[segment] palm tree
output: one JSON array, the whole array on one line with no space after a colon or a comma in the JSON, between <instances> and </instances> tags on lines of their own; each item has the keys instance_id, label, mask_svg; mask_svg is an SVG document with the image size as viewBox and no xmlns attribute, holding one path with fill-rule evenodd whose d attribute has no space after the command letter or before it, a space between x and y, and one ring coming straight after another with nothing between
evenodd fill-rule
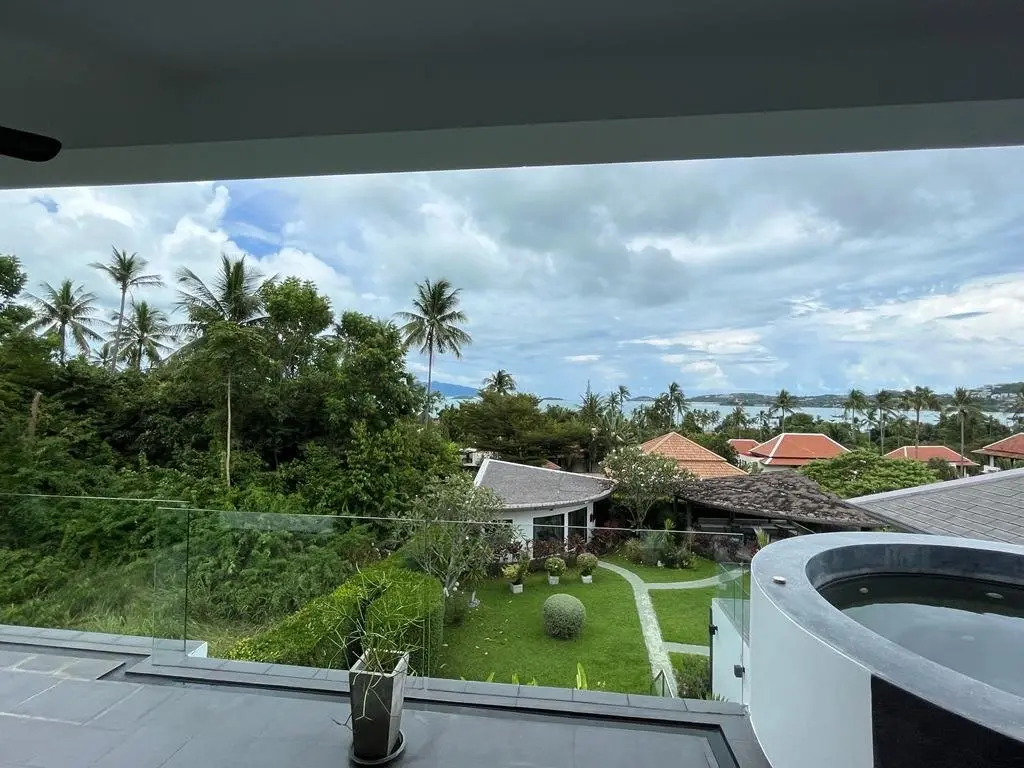
<instances>
[{"instance_id":1,"label":"palm tree","mask_svg":"<svg viewBox=\"0 0 1024 768\"><path fill-rule=\"evenodd\" d=\"M109 370L114 371L120 354L126 297L133 288L148 286L162 286L163 282L158 274L144 274L148 261L134 253L130 255L124 250L119 251L114 247L108 263L94 262L89 265L105 273L120 288L120 302Z\"/></svg>"},{"instance_id":2,"label":"palm tree","mask_svg":"<svg viewBox=\"0 0 1024 768\"><path fill-rule=\"evenodd\" d=\"M967 388L961 387L956 387L953 394L951 408L952 411L957 414L960 424L960 451L961 457L965 457L965 424L968 417L976 414L979 412L974 395ZM966 466L962 466L962 471L966 477Z\"/></svg>"},{"instance_id":3,"label":"palm tree","mask_svg":"<svg viewBox=\"0 0 1024 768\"><path fill-rule=\"evenodd\" d=\"M272 282L274 278L264 279L260 273L247 265L245 255L233 260L222 253L219 271L212 283L207 284L190 269L180 268L176 275L179 286L177 306L187 313L188 320L183 329L191 335L199 336L207 326L214 322L225 321L241 326L247 326L259 323L264 319L262 313L263 305L261 288L267 283Z\"/></svg>"},{"instance_id":4,"label":"palm tree","mask_svg":"<svg viewBox=\"0 0 1024 768\"><path fill-rule=\"evenodd\" d=\"M416 286L417 294L413 301L413 312L398 312L395 316L405 321L401 329L406 344L418 346L421 353L426 352L428 356L427 400L429 401L432 384L432 368L435 354L450 352L457 358L461 358L461 347L472 342L471 335L458 326L467 322L467 316L458 308L461 289L455 289L447 279L442 278L433 283L428 279ZM423 416L425 422L428 413L425 409Z\"/></svg>"},{"instance_id":5,"label":"palm tree","mask_svg":"<svg viewBox=\"0 0 1024 768\"><path fill-rule=\"evenodd\" d=\"M850 390L844 404L844 413L847 417L850 424L851 437L855 442L853 425L851 417L855 418L857 414L863 414L869 406L868 398L862 390L854 388Z\"/></svg>"},{"instance_id":6,"label":"palm tree","mask_svg":"<svg viewBox=\"0 0 1024 768\"><path fill-rule=\"evenodd\" d=\"M41 316L27 326L28 330L38 331L43 335L55 331L60 341L60 360L62 364L66 361L67 341L67 333L70 329L72 338L80 352L84 355L89 354L89 341L103 341L103 337L91 327L100 320L94 317L96 310L96 297L93 293L85 291L82 286L75 287L70 280L65 279L56 290L50 283L41 283L42 296L28 295L35 305L35 312Z\"/></svg>"},{"instance_id":7,"label":"palm tree","mask_svg":"<svg viewBox=\"0 0 1024 768\"><path fill-rule=\"evenodd\" d=\"M929 387L916 386L913 390L904 390L903 399L905 406L915 412L915 447L920 448L920 438L921 414L922 410L940 410L940 404L936 395Z\"/></svg>"},{"instance_id":8,"label":"palm tree","mask_svg":"<svg viewBox=\"0 0 1024 768\"><path fill-rule=\"evenodd\" d=\"M736 437L739 438L743 436L743 432L750 427L750 419L745 409L742 404L737 404L732 411L725 419L733 424L736 430Z\"/></svg>"},{"instance_id":9,"label":"palm tree","mask_svg":"<svg viewBox=\"0 0 1024 768\"><path fill-rule=\"evenodd\" d=\"M616 391L610 394L608 399L610 404L617 408L620 413L622 413L624 409L624 404L630 400L631 396L631 392L627 385L619 385Z\"/></svg>"},{"instance_id":10,"label":"palm tree","mask_svg":"<svg viewBox=\"0 0 1024 768\"><path fill-rule=\"evenodd\" d=\"M172 348L169 343L175 340L174 328L163 311L152 308L145 301L137 303L133 301L131 307L131 316L125 328L125 343L121 354L131 367L139 371L144 357L149 366L154 366L161 362L163 354Z\"/></svg>"},{"instance_id":11,"label":"palm tree","mask_svg":"<svg viewBox=\"0 0 1024 768\"><path fill-rule=\"evenodd\" d=\"M252 336L231 335L220 331L230 329L246 329L263 321L262 287L275 278L264 280L259 272L247 266L244 255L235 260L222 253L219 273L209 286L188 268L180 268L177 273L177 281L183 287L179 289L177 306L185 310L188 320L180 329L193 338L186 347L193 347L197 342L204 341L203 336L209 329L217 341L212 346L218 349L209 350L226 377L226 430L225 475L227 487L231 486L232 399L233 359L258 345Z\"/></svg>"},{"instance_id":12,"label":"palm tree","mask_svg":"<svg viewBox=\"0 0 1024 768\"><path fill-rule=\"evenodd\" d=\"M880 432L880 448L883 455L885 454L885 445L886 423L889 417L893 415L898 405L898 399L893 393L883 389L878 391L873 397L874 404L877 409L877 416Z\"/></svg>"},{"instance_id":13,"label":"palm tree","mask_svg":"<svg viewBox=\"0 0 1024 768\"><path fill-rule=\"evenodd\" d=\"M799 409L795 407L792 395L786 389L781 389L776 396L772 408L776 411L780 413L780 431L785 433L785 423L786 415L795 413Z\"/></svg>"},{"instance_id":14,"label":"palm tree","mask_svg":"<svg viewBox=\"0 0 1024 768\"><path fill-rule=\"evenodd\" d=\"M485 390L502 395L507 395L516 391L516 384L512 375L507 370L500 369L483 380Z\"/></svg>"},{"instance_id":15,"label":"palm tree","mask_svg":"<svg viewBox=\"0 0 1024 768\"><path fill-rule=\"evenodd\" d=\"M592 390L589 381L585 392L581 397L581 405L578 412L581 420L586 424L590 426L597 426L602 414L605 410L606 403L604 398Z\"/></svg>"},{"instance_id":16,"label":"palm tree","mask_svg":"<svg viewBox=\"0 0 1024 768\"><path fill-rule=\"evenodd\" d=\"M676 413L681 420L689 409L685 395L682 389L677 382L672 382L666 392L668 404L670 408L670 417L674 425Z\"/></svg>"}]
</instances>

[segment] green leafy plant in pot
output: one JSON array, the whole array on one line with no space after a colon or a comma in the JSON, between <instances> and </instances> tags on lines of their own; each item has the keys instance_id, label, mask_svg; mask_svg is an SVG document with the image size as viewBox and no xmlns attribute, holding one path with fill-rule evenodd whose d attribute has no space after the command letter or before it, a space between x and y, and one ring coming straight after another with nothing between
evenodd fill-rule
<instances>
[{"instance_id":1,"label":"green leafy plant in pot","mask_svg":"<svg viewBox=\"0 0 1024 768\"><path fill-rule=\"evenodd\" d=\"M359 654L349 670L351 715L347 724L352 731L351 762L357 765L384 765L396 759L404 752L406 745L401 726L406 681L410 671L410 656L421 649L410 645L410 638L421 636L423 627L417 611L411 609L396 587L385 587L391 591L387 599L377 600L371 605L359 606L354 636Z\"/></svg>"},{"instance_id":2,"label":"green leafy plant in pot","mask_svg":"<svg viewBox=\"0 0 1024 768\"><path fill-rule=\"evenodd\" d=\"M581 576L581 580L584 584L588 584L592 583L593 573L598 563L598 558L594 555L590 553L581 553L577 559L577 565L580 571Z\"/></svg>"},{"instance_id":3,"label":"green leafy plant in pot","mask_svg":"<svg viewBox=\"0 0 1024 768\"><path fill-rule=\"evenodd\" d=\"M512 594L520 594L523 592L524 580L529 568L529 560L525 557L514 563L506 565L502 568L502 574L505 579L509 581Z\"/></svg>"},{"instance_id":4,"label":"green leafy plant in pot","mask_svg":"<svg viewBox=\"0 0 1024 768\"><path fill-rule=\"evenodd\" d=\"M544 567L548 575L548 581L550 585L555 585L559 584L559 576L564 573L567 567L564 559L557 556L553 556L546 559Z\"/></svg>"}]
</instances>

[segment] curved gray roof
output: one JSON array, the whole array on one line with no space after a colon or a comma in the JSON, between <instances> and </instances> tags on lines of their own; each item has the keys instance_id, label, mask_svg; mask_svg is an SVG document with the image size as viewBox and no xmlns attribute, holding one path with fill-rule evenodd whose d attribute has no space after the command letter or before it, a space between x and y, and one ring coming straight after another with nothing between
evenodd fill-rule
<instances>
[{"instance_id":1,"label":"curved gray roof","mask_svg":"<svg viewBox=\"0 0 1024 768\"><path fill-rule=\"evenodd\" d=\"M475 485L492 489L502 500L508 510L567 506L575 504L584 505L608 496L615 484L610 479L520 464L487 458L480 467L475 479Z\"/></svg>"}]
</instances>

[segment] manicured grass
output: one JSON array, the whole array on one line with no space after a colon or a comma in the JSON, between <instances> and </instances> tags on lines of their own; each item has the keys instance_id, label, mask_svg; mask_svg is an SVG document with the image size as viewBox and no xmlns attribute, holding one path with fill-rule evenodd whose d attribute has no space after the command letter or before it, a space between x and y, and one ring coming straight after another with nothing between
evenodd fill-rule
<instances>
[{"instance_id":1,"label":"manicured grass","mask_svg":"<svg viewBox=\"0 0 1024 768\"><path fill-rule=\"evenodd\" d=\"M710 675L710 661L708 657L695 654L670 653L669 657L674 671L680 698L706 698L710 693L711 684Z\"/></svg>"},{"instance_id":2,"label":"manicured grass","mask_svg":"<svg viewBox=\"0 0 1024 768\"><path fill-rule=\"evenodd\" d=\"M630 562L620 555L615 554L602 557L600 559L630 570L649 583L659 583L692 581L717 576L720 572L718 565L713 561L702 558L695 558L693 568L686 569L674 568L659 568L655 566L638 565Z\"/></svg>"},{"instance_id":3,"label":"manicured grass","mask_svg":"<svg viewBox=\"0 0 1024 768\"><path fill-rule=\"evenodd\" d=\"M708 629L710 604L712 599L722 594L717 586L697 589L663 590L651 590L649 594L657 615L663 639L670 642L705 645L709 643Z\"/></svg>"},{"instance_id":4,"label":"manicured grass","mask_svg":"<svg viewBox=\"0 0 1024 768\"><path fill-rule=\"evenodd\" d=\"M513 596L504 580L489 581L476 588L481 605L470 612L462 626L445 628L445 644L438 676L455 679L486 680L493 673L495 682L510 682L514 673L524 685L534 679L539 686L574 687L577 661L583 665L590 688L621 692L648 693L651 685L650 667L631 587L623 578L607 570L597 570L592 585L581 584L577 573L571 571L563 575L558 586L549 586L543 573L528 575L523 594ZM587 609L587 619L582 635L576 640L557 640L545 635L542 624L542 604L547 597L557 593L567 593L579 598Z\"/></svg>"}]
</instances>

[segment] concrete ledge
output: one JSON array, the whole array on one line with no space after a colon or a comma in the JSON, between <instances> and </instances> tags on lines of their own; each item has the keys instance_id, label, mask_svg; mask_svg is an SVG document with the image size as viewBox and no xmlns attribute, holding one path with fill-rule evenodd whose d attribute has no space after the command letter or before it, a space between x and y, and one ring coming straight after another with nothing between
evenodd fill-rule
<instances>
[{"instance_id":1,"label":"concrete ledge","mask_svg":"<svg viewBox=\"0 0 1024 768\"><path fill-rule=\"evenodd\" d=\"M178 651L191 657L206 657L208 643L201 641L182 641L139 636L122 635L74 630L32 627L0 624L0 644L47 647L55 649L80 650L148 657L157 651Z\"/></svg>"}]
</instances>

